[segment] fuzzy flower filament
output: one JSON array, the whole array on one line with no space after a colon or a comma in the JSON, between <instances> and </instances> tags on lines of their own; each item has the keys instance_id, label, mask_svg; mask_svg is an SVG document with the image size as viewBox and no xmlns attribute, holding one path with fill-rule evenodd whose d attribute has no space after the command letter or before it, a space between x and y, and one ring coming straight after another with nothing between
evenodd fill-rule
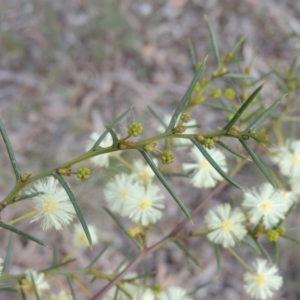
<instances>
[{"instance_id":1,"label":"fuzzy flower filament","mask_svg":"<svg viewBox=\"0 0 300 300\"><path fill-rule=\"evenodd\" d=\"M264 183L260 188L247 191L244 195L244 200L242 206L248 209L249 211L250 222L255 225L257 225L261 219L262 223L267 230L273 227L282 219L284 219L286 212L288 208L287 201L283 199L281 193L275 190L270 183Z\"/></svg>"},{"instance_id":2,"label":"fuzzy flower filament","mask_svg":"<svg viewBox=\"0 0 300 300\"><path fill-rule=\"evenodd\" d=\"M143 226L147 226L156 223L159 218L163 215L161 210L165 207L162 201L164 197L158 187L152 184L145 186L139 184L135 186L135 191L130 201L128 201L124 207L124 212L133 222L141 224Z\"/></svg>"},{"instance_id":3,"label":"fuzzy flower filament","mask_svg":"<svg viewBox=\"0 0 300 300\"><path fill-rule=\"evenodd\" d=\"M215 186L218 181L222 181L223 178L213 167L203 155L196 147L193 147L191 151L190 155L195 162L193 163L186 163L182 166L184 171L193 171L191 180L194 187L201 188L211 188ZM208 151L213 160L221 167L224 172L227 172L227 167L226 158L220 150L214 148Z\"/></svg>"},{"instance_id":4,"label":"fuzzy flower filament","mask_svg":"<svg viewBox=\"0 0 300 300\"><path fill-rule=\"evenodd\" d=\"M231 209L230 204L222 204L217 206L214 210L209 211L205 218L205 223L206 221L208 227L211 231L207 236L210 241L214 243L221 244L225 247L230 247L234 246L237 241L241 241L245 236L247 232L245 228L242 223L245 221L245 217L239 208Z\"/></svg>"},{"instance_id":5,"label":"fuzzy flower filament","mask_svg":"<svg viewBox=\"0 0 300 300\"><path fill-rule=\"evenodd\" d=\"M33 218L32 222L39 221L37 220L42 219L41 227L44 231L53 227L57 230L61 230L63 226L69 224L73 219L76 213L72 204L66 192L59 184L57 180L53 177L49 177L34 184L34 188L30 190L29 194L39 192L41 193L33 198L34 206L38 212Z\"/></svg>"},{"instance_id":6,"label":"fuzzy flower filament","mask_svg":"<svg viewBox=\"0 0 300 300\"><path fill-rule=\"evenodd\" d=\"M280 288L283 282L282 277L277 273L279 272L278 268L274 265L269 264L267 260L261 259L256 259L254 265L255 273L247 272L244 276L244 286L247 294L256 299L260 299L264 300L272 296L274 292Z\"/></svg>"}]
</instances>

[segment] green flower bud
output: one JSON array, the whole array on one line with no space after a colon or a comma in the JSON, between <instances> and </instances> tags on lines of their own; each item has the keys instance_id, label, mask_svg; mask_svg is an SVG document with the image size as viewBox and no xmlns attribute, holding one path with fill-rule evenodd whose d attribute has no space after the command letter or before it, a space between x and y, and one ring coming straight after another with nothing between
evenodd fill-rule
<instances>
[{"instance_id":1,"label":"green flower bud","mask_svg":"<svg viewBox=\"0 0 300 300\"><path fill-rule=\"evenodd\" d=\"M28 170L22 175L21 180L21 182L25 182L26 181L30 178L31 174L32 174L30 170Z\"/></svg>"},{"instance_id":2,"label":"green flower bud","mask_svg":"<svg viewBox=\"0 0 300 300\"><path fill-rule=\"evenodd\" d=\"M231 88L227 88L224 93L227 98L231 100L233 100L235 97L235 91Z\"/></svg>"},{"instance_id":3,"label":"green flower bud","mask_svg":"<svg viewBox=\"0 0 300 300\"><path fill-rule=\"evenodd\" d=\"M200 91L201 90L201 86L199 82L197 82L194 87L194 92L196 92L196 93Z\"/></svg>"},{"instance_id":4,"label":"green flower bud","mask_svg":"<svg viewBox=\"0 0 300 300\"><path fill-rule=\"evenodd\" d=\"M77 176L80 180L84 181L88 179L90 177L91 171L88 167L81 167L77 169Z\"/></svg>"},{"instance_id":5,"label":"green flower bud","mask_svg":"<svg viewBox=\"0 0 300 300\"><path fill-rule=\"evenodd\" d=\"M189 114L185 113L183 113L180 118L182 121L182 122L186 123L190 121L192 118L193 117Z\"/></svg>"},{"instance_id":6,"label":"green flower bud","mask_svg":"<svg viewBox=\"0 0 300 300\"><path fill-rule=\"evenodd\" d=\"M242 135L242 138L245 140L249 140L249 136L247 135Z\"/></svg>"},{"instance_id":7,"label":"green flower bud","mask_svg":"<svg viewBox=\"0 0 300 300\"><path fill-rule=\"evenodd\" d=\"M286 232L286 231L285 227L282 226L278 228L277 231L279 235L280 236L284 236Z\"/></svg>"},{"instance_id":8,"label":"green flower bud","mask_svg":"<svg viewBox=\"0 0 300 300\"><path fill-rule=\"evenodd\" d=\"M180 133L181 133L185 132L186 128L183 126L178 126L174 128L172 132L175 134Z\"/></svg>"},{"instance_id":9,"label":"green flower bud","mask_svg":"<svg viewBox=\"0 0 300 300\"><path fill-rule=\"evenodd\" d=\"M71 168L65 168L63 169L58 169L57 172L58 174L67 176L71 176L71 172L72 172Z\"/></svg>"},{"instance_id":10,"label":"green flower bud","mask_svg":"<svg viewBox=\"0 0 300 300\"><path fill-rule=\"evenodd\" d=\"M252 67L249 66L245 67L244 72L246 74L250 74L251 70L251 68Z\"/></svg>"},{"instance_id":11,"label":"green flower bud","mask_svg":"<svg viewBox=\"0 0 300 300\"><path fill-rule=\"evenodd\" d=\"M162 291L163 289L161 285L157 284L155 284L154 286L153 284L152 290L156 293L158 293Z\"/></svg>"},{"instance_id":12,"label":"green flower bud","mask_svg":"<svg viewBox=\"0 0 300 300\"><path fill-rule=\"evenodd\" d=\"M233 56L233 54L234 53L230 52L223 58L223 62L230 62L228 61L232 60Z\"/></svg>"},{"instance_id":13,"label":"green flower bud","mask_svg":"<svg viewBox=\"0 0 300 300\"><path fill-rule=\"evenodd\" d=\"M204 76L202 77L200 82L202 87L204 87L206 84L207 86L208 80L206 76Z\"/></svg>"},{"instance_id":14,"label":"green flower bud","mask_svg":"<svg viewBox=\"0 0 300 300\"><path fill-rule=\"evenodd\" d=\"M164 150L163 153L162 153L160 158L162 163L164 164L168 164L172 163L175 157L172 151L168 150Z\"/></svg>"},{"instance_id":15,"label":"green flower bud","mask_svg":"<svg viewBox=\"0 0 300 300\"><path fill-rule=\"evenodd\" d=\"M296 84L293 82L289 82L288 85L288 90L290 91L294 91L296 88Z\"/></svg>"},{"instance_id":16,"label":"green flower bud","mask_svg":"<svg viewBox=\"0 0 300 300\"><path fill-rule=\"evenodd\" d=\"M271 229L267 231L267 236L270 241L274 242L278 240L279 234L277 230Z\"/></svg>"},{"instance_id":17,"label":"green flower bud","mask_svg":"<svg viewBox=\"0 0 300 300\"><path fill-rule=\"evenodd\" d=\"M128 126L128 134L131 135L135 136L135 137L141 134L143 130L143 127L141 123L134 122L132 123Z\"/></svg>"},{"instance_id":18,"label":"green flower bud","mask_svg":"<svg viewBox=\"0 0 300 300\"><path fill-rule=\"evenodd\" d=\"M120 149L126 149L131 148L136 144L132 141L129 141L123 140L119 142L118 147Z\"/></svg>"},{"instance_id":19,"label":"green flower bud","mask_svg":"<svg viewBox=\"0 0 300 300\"><path fill-rule=\"evenodd\" d=\"M203 144L206 148L210 149L214 148L214 142L211 138L207 138L207 140L206 138Z\"/></svg>"},{"instance_id":20,"label":"green flower bud","mask_svg":"<svg viewBox=\"0 0 300 300\"><path fill-rule=\"evenodd\" d=\"M212 91L212 96L215 98L220 98L222 93L221 89L219 88L214 88Z\"/></svg>"},{"instance_id":21,"label":"green flower bud","mask_svg":"<svg viewBox=\"0 0 300 300\"><path fill-rule=\"evenodd\" d=\"M151 144L147 144L143 145L143 149L149 152L154 151L156 147L157 144L155 143L149 143Z\"/></svg>"},{"instance_id":22,"label":"green flower bud","mask_svg":"<svg viewBox=\"0 0 300 300\"><path fill-rule=\"evenodd\" d=\"M199 135L197 135L196 138L199 142L203 144L205 140L205 138L203 136Z\"/></svg>"}]
</instances>

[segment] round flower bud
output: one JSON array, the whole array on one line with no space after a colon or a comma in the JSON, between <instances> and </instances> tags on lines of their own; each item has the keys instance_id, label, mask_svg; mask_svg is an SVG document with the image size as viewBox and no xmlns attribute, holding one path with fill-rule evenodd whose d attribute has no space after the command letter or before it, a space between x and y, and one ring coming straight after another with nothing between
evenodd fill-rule
<instances>
[{"instance_id":1,"label":"round flower bud","mask_svg":"<svg viewBox=\"0 0 300 300\"><path fill-rule=\"evenodd\" d=\"M152 288L154 292L158 293L162 292L163 289L161 285L157 284L154 284Z\"/></svg>"},{"instance_id":2,"label":"round flower bud","mask_svg":"<svg viewBox=\"0 0 300 300\"><path fill-rule=\"evenodd\" d=\"M192 118L193 117L189 114L185 113L183 113L180 118L182 121L182 122L186 123L190 121Z\"/></svg>"},{"instance_id":3,"label":"round flower bud","mask_svg":"<svg viewBox=\"0 0 300 300\"><path fill-rule=\"evenodd\" d=\"M215 98L220 98L222 93L221 89L219 88L214 88L212 91L212 96Z\"/></svg>"},{"instance_id":4,"label":"round flower bud","mask_svg":"<svg viewBox=\"0 0 300 300\"><path fill-rule=\"evenodd\" d=\"M26 181L30 178L31 174L32 174L30 170L28 170L22 175L21 180L21 182L25 182Z\"/></svg>"},{"instance_id":5,"label":"round flower bud","mask_svg":"<svg viewBox=\"0 0 300 300\"><path fill-rule=\"evenodd\" d=\"M279 234L277 230L271 229L267 231L267 236L270 241L274 242L278 240Z\"/></svg>"},{"instance_id":6,"label":"round flower bud","mask_svg":"<svg viewBox=\"0 0 300 300\"><path fill-rule=\"evenodd\" d=\"M88 179L90 176L91 172L89 168L87 167L81 167L77 169L77 176L80 180L84 181Z\"/></svg>"},{"instance_id":7,"label":"round flower bud","mask_svg":"<svg viewBox=\"0 0 300 300\"><path fill-rule=\"evenodd\" d=\"M175 134L180 133L181 133L185 132L186 128L183 126L178 126L174 128L172 132Z\"/></svg>"},{"instance_id":8,"label":"round flower bud","mask_svg":"<svg viewBox=\"0 0 300 300\"><path fill-rule=\"evenodd\" d=\"M207 86L208 81L206 76L203 76L201 79L201 85L203 88L206 84Z\"/></svg>"},{"instance_id":9,"label":"round flower bud","mask_svg":"<svg viewBox=\"0 0 300 300\"><path fill-rule=\"evenodd\" d=\"M250 74L251 70L251 68L252 67L249 66L245 67L245 71L244 69L245 74Z\"/></svg>"},{"instance_id":10,"label":"round flower bud","mask_svg":"<svg viewBox=\"0 0 300 300\"><path fill-rule=\"evenodd\" d=\"M147 144L143 145L143 149L149 152L154 151L156 147L157 144L155 143L149 143L151 144Z\"/></svg>"},{"instance_id":11,"label":"round flower bud","mask_svg":"<svg viewBox=\"0 0 300 300\"><path fill-rule=\"evenodd\" d=\"M222 67L220 71L219 70L219 75L225 74L227 72L227 68L226 67Z\"/></svg>"},{"instance_id":12,"label":"round flower bud","mask_svg":"<svg viewBox=\"0 0 300 300\"><path fill-rule=\"evenodd\" d=\"M59 169L58 168L57 173L61 175L70 176L71 174L71 168L67 168L63 169Z\"/></svg>"},{"instance_id":13,"label":"round flower bud","mask_svg":"<svg viewBox=\"0 0 300 300\"><path fill-rule=\"evenodd\" d=\"M206 138L203 144L206 148L210 149L214 148L214 142L211 138L207 138L207 140Z\"/></svg>"},{"instance_id":14,"label":"round flower bud","mask_svg":"<svg viewBox=\"0 0 300 300\"><path fill-rule=\"evenodd\" d=\"M199 82L197 82L194 87L194 92L196 92L196 93L200 91L201 90L201 86Z\"/></svg>"},{"instance_id":15,"label":"round flower bud","mask_svg":"<svg viewBox=\"0 0 300 300\"><path fill-rule=\"evenodd\" d=\"M205 140L205 138L203 136L199 135L197 135L196 138L199 142L203 144Z\"/></svg>"},{"instance_id":16,"label":"round flower bud","mask_svg":"<svg viewBox=\"0 0 300 300\"><path fill-rule=\"evenodd\" d=\"M233 53L231 52L229 52L223 59L224 62L230 62L228 61L232 60L233 56Z\"/></svg>"},{"instance_id":17,"label":"round flower bud","mask_svg":"<svg viewBox=\"0 0 300 300\"><path fill-rule=\"evenodd\" d=\"M235 97L235 91L231 88L227 88L224 93L227 98L231 100L233 100Z\"/></svg>"},{"instance_id":18,"label":"round flower bud","mask_svg":"<svg viewBox=\"0 0 300 300\"><path fill-rule=\"evenodd\" d=\"M134 122L132 123L128 126L128 134L131 135L135 136L135 137L141 134L143 130L143 127L141 123Z\"/></svg>"},{"instance_id":19,"label":"round flower bud","mask_svg":"<svg viewBox=\"0 0 300 300\"><path fill-rule=\"evenodd\" d=\"M135 144L134 142L130 141L123 140L118 144L118 148L121 149L125 149L132 148Z\"/></svg>"},{"instance_id":20,"label":"round flower bud","mask_svg":"<svg viewBox=\"0 0 300 300\"><path fill-rule=\"evenodd\" d=\"M285 227L282 226L278 228L277 231L279 235L280 236L284 236L286 232L286 231Z\"/></svg>"},{"instance_id":21,"label":"round flower bud","mask_svg":"<svg viewBox=\"0 0 300 300\"><path fill-rule=\"evenodd\" d=\"M161 157L161 162L164 164L168 164L172 163L175 157L173 153L171 152L173 151L168 150L164 150L163 153L162 152L160 159Z\"/></svg>"}]
</instances>

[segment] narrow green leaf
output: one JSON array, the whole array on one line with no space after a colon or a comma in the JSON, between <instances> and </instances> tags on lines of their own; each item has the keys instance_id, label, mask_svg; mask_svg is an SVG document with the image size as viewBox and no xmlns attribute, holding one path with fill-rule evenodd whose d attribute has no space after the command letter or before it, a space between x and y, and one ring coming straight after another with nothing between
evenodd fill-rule
<instances>
[{"instance_id":1,"label":"narrow green leaf","mask_svg":"<svg viewBox=\"0 0 300 300\"><path fill-rule=\"evenodd\" d=\"M169 177L183 177L188 178L189 176L185 174L180 173L168 172L163 172L163 175Z\"/></svg>"},{"instance_id":2,"label":"narrow green leaf","mask_svg":"<svg viewBox=\"0 0 300 300\"><path fill-rule=\"evenodd\" d=\"M253 244L252 242L249 242L245 239L244 238L241 242L241 244L245 245L250 248L253 252L253 254L258 255L260 252L258 248L254 245Z\"/></svg>"},{"instance_id":3,"label":"narrow green leaf","mask_svg":"<svg viewBox=\"0 0 300 300\"><path fill-rule=\"evenodd\" d=\"M252 134L248 132L245 134L247 135L256 141L260 143L262 143L272 145L272 142L271 141L264 138L256 134ZM240 134L241 136L244 134Z\"/></svg>"},{"instance_id":4,"label":"narrow green leaf","mask_svg":"<svg viewBox=\"0 0 300 300\"><path fill-rule=\"evenodd\" d=\"M15 285L0 285L0 290L4 291L17 292L19 291L15 288Z\"/></svg>"},{"instance_id":5,"label":"narrow green leaf","mask_svg":"<svg viewBox=\"0 0 300 300\"><path fill-rule=\"evenodd\" d=\"M92 246L92 241L88 227L82 213L80 208L74 195L68 184L66 182L62 176L57 173L56 172L53 176L59 181L65 190L68 195L70 200L72 203L77 215L80 222L84 231L90 246Z\"/></svg>"},{"instance_id":6,"label":"narrow green leaf","mask_svg":"<svg viewBox=\"0 0 300 300\"><path fill-rule=\"evenodd\" d=\"M237 188L242 190L242 187L236 182L227 175L219 166L213 159L203 145L195 138L191 139L191 140L200 151L207 160L218 173L226 180Z\"/></svg>"},{"instance_id":7,"label":"narrow green leaf","mask_svg":"<svg viewBox=\"0 0 300 300\"><path fill-rule=\"evenodd\" d=\"M53 265L51 267L40 270L40 272L48 272L52 270L55 270L72 262L76 261L76 259L74 258L72 259L70 259L61 263Z\"/></svg>"},{"instance_id":8,"label":"narrow green leaf","mask_svg":"<svg viewBox=\"0 0 300 300\"><path fill-rule=\"evenodd\" d=\"M245 131L252 130L260 124L274 109L281 101L286 95L286 94L280 97L267 109L252 123L245 129Z\"/></svg>"},{"instance_id":9,"label":"narrow green leaf","mask_svg":"<svg viewBox=\"0 0 300 300\"><path fill-rule=\"evenodd\" d=\"M117 134L115 132L110 126L106 126L106 128L109 132L111 135L113 141L113 145L111 145L115 148L117 148L119 140L118 142L118 139Z\"/></svg>"},{"instance_id":10,"label":"narrow green leaf","mask_svg":"<svg viewBox=\"0 0 300 300\"><path fill-rule=\"evenodd\" d=\"M244 36L246 35L242 36L231 50L230 53L234 54L245 40L246 40L246 36Z\"/></svg>"},{"instance_id":11,"label":"narrow green leaf","mask_svg":"<svg viewBox=\"0 0 300 300\"><path fill-rule=\"evenodd\" d=\"M32 282L34 292L36 299L37 300L41 300L41 299L36 286L36 283L32 274L32 272L28 273L30 274L31 284Z\"/></svg>"},{"instance_id":12,"label":"narrow green leaf","mask_svg":"<svg viewBox=\"0 0 300 300\"><path fill-rule=\"evenodd\" d=\"M194 71L195 72L196 72L196 68L197 62L195 53L193 44L192 43L190 39L188 39L188 46L190 54L190 56L192 67Z\"/></svg>"},{"instance_id":13,"label":"narrow green leaf","mask_svg":"<svg viewBox=\"0 0 300 300\"><path fill-rule=\"evenodd\" d=\"M22 200L24 200L28 199L33 198L41 194L44 194L44 192L37 192L35 193L21 196L18 200L18 202Z\"/></svg>"},{"instance_id":14,"label":"narrow green leaf","mask_svg":"<svg viewBox=\"0 0 300 300\"><path fill-rule=\"evenodd\" d=\"M76 296L74 288L70 274L69 276L68 274L67 279L70 289L73 300L76 300Z\"/></svg>"},{"instance_id":15,"label":"narrow green leaf","mask_svg":"<svg viewBox=\"0 0 300 300\"><path fill-rule=\"evenodd\" d=\"M259 242L256 238L253 238L253 242L254 241L256 245L259 249L262 255L263 254L269 262L272 262L271 258L268 253L265 249Z\"/></svg>"},{"instance_id":16,"label":"narrow green leaf","mask_svg":"<svg viewBox=\"0 0 300 300\"><path fill-rule=\"evenodd\" d=\"M295 243L300 244L300 240L294 238L286 235L282 236L282 237L291 241Z\"/></svg>"},{"instance_id":17,"label":"narrow green leaf","mask_svg":"<svg viewBox=\"0 0 300 300\"><path fill-rule=\"evenodd\" d=\"M16 160L11 144L5 129L4 124L3 125L1 118L0 120L0 131L9 156L10 161L15 174L16 180L16 182L19 182L21 178L21 175L19 170L17 166Z\"/></svg>"},{"instance_id":18,"label":"narrow green leaf","mask_svg":"<svg viewBox=\"0 0 300 300\"><path fill-rule=\"evenodd\" d=\"M26 295L23 290L22 288L21 290L21 294L22 300L26 300L27 299ZM21 283L19 280L19 285L21 285Z\"/></svg>"},{"instance_id":19,"label":"narrow green leaf","mask_svg":"<svg viewBox=\"0 0 300 300\"><path fill-rule=\"evenodd\" d=\"M205 20L208 26L210 38L214 54L216 59L218 63L219 64L221 60L220 57L218 46L216 40L215 34L211 25L208 20L206 16L205 15Z\"/></svg>"},{"instance_id":20,"label":"narrow green leaf","mask_svg":"<svg viewBox=\"0 0 300 300\"><path fill-rule=\"evenodd\" d=\"M177 203L183 212L190 221L191 221L191 217L186 207L179 197L177 195L174 190L171 186L170 184L164 177L155 164L152 159L149 155L145 150L140 150L141 154L142 154L146 161L153 171L157 177L167 190Z\"/></svg>"},{"instance_id":21,"label":"narrow green leaf","mask_svg":"<svg viewBox=\"0 0 300 300\"><path fill-rule=\"evenodd\" d=\"M111 217L117 224L119 227L135 245L138 249L141 249L142 246L141 245L135 238L131 236L123 225L119 220L109 209L104 207L104 209Z\"/></svg>"},{"instance_id":22,"label":"narrow green leaf","mask_svg":"<svg viewBox=\"0 0 300 300\"><path fill-rule=\"evenodd\" d=\"M223 77L230 78L245 79L252 79L253 77L253 76L248 74L232 73L227 73L221 76Z\"/></svg>"},{"instance_id":23,"label":"narrow green leaf","mask_svg":"<svg viewBox=\"0 0 300 300\"><path fill-rule=\"evenodd\" d=\"M53 252L52 259L52 264L54 267L57 263L57 248L55 243L52 247L52 254Z\"/></svg>"},{"instance_id":24,"label":"narrow green leaf","mask_svg":"<svg viewBox=\"0 0 300 300\"><path fill-rule=\"evenodd\" d=\"M7 273L8 271L11 258L13 245L13 237L14 237L12 232L10 232L9 237L9 238L6 254L5 260L3 266L3 273Z\"/></svg>"},{"instance_id":25,"label":"narrow green leaf","mask_svg":"<svg viewBox=\"0 0 300 300\"><path fill-rule=\"evenodd\" d=\"M114 122L109 125L112 128L120 122L132 109L133 108L130 108L128 109L117 118ZM106 130L104 132L99 138L90 151L93 151L97 149L97 148L109 132L106 128Z\"/></svg>"},{"instance_id":26,"label":"narrow green leaf","mask_svg":"<svg viewBox=\"0 0 300 300\"><path fill-rule=\"evenodd\" d=\"M239 140L254 162L264 175L275 189L276 189L276 184L274 180L267 170L266 168L260 159L259 159L251 148L245 140L241 138L239 138Z\"/></svg>"},{"instance_id":27,"label":"narrow green leaf","mask_svg":"<svg viewBox=\"0 0 300 300\"><path fill-rule=\"evenodd\" d=\"M96 256L90 263L86 268L87 269L91 268L98 260L105 252L111 245L110 243L104 247Z\"/></svg>"},{"instance_id":28,"label":"narrow green leaf","mask_svg":"<svg viewBox=\"0 0 300 300\"><path fill-rule=\"evenodd\" d=\"M227 133L230 129L242 114L244 111L250 104L255 98L258 93L259 93L263 86L264 85L262 85L258 87L249 97L242 105L236 113L229 122L224 128L224 129Z\"/></svg>"},{"instance_id":29,"label":"narrow green leaf","mask_svg":"<svg viewBox=\"0 0 300 300\"><path fill-rule=\"evenodd\" d=\"M222 111L225 111L231 113L236 113L234 112L236 111L231 108L227 106L219 105L207 102L204 102L200 104L207 107L215 108L213 109L218 109Z\"/></svg>"},{"instance_id":30,"label":"narrow green leaf","mask_svg":"<svg viewBox=\"0 0 300 300\"><path fill-rule=\"evenodd\" d=\"M147 107L149 110L153 115L159 122L164 128L167 128L167 124L165 124L164 120L158 115L160 114L156 114L158 113L150 106L147 106Z\"/></svg>"},{"instance_id":31,"label":"narrow green leaf","mask_svg":"<svg viewBox=\"0 0 300 300\"><path fill-rule=\"evenodd\" d=\"M192 260L197 266L198 267L202 270L202 269L197 259L191 254L187 248L182 245L179 241L174 241L175 244L184 252L186 256Z\"/></svg>"},{"instance_id":32,"label":"narrow green leaf","mask_svg":"<svg viewBox=\"0 0 300 300\"><path fill-rule=\"evenodd\" d=\"M201 65L201 66L196 72L193 79L183 97L176 109L166 130L167 131L172 131L174 128L176 124L178 118L184 109L187 102L188 102L193 91L195 86L203 72L205 67L205 60Z\"/></svg>"},{"instance_id":33,"label":"narrow green leaf","mask_svg":"<svg viewBox=\"0 0 300 300\"><path fill-rule=\"evenodd\" d=\"M46 246L48 246L45 243L31 235L20 230L16 228L1 221L0 222L0 227L1 227L19 235L25 238L33 241L41 245Z\"/></svg>"},{"instance_id":34,"label":"narrow green leaf","mask_svg":"<svg viewBox=\"0 0 300 300\"><path fill-rule=\"evenodd\" d=\"M292 74L294 73L295 67L296 67L299 56L299 52L298 50L293 60L290 68L289 73Z\"/></svg>"},{"instance_id":35,"label":"narrow green leaf","mask_svg":"<svg viewBox=\"0 0 300 300\"><path fill-rule=\"evenodd\" d=\"M226 144L221 141L217 141L216 143L218 144L228 151L232 154L238 157L248 160L253 161L250 158L238 152Z\"/></svg>"},{"instance_id":36,"label":"narrow green leaf","mask_svg":"<svg viewBox=\"0 0 300 300\"><path fill-rule=\"evenodd\" d=\"M255 85L266 78L274 72L273 70L270 71L264 74L256 80L251 82L250 85L251 86Z\"/></svg>"}]
</instances>

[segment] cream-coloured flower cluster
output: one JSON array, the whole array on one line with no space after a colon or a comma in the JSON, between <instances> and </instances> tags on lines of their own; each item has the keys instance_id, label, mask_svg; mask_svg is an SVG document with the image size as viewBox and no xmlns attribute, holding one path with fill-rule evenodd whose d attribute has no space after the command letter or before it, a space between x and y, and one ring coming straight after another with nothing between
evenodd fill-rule
<instances>
[{"instance_id":1,"label":"cream-coloured flower cluster","mask_svg":"<svg viewBox=\"0 0 300 300\"><path fill-rule=\"evenodd\" d=\"M134 171L131 173L122 173L118 174L109 182L107 184L104 190L104 194L107 205L110 210L123 216L128 218L134 222L143 226L147 226L151 224L154 224L161 218L164 205L162 201L164 197L159 187L153 182L154 174L151 168L138 159L134 162L133 167Z\"/></svg>"},{"instance_id":2,"label":"cream-coloured flower cluster","mask_svg":"<svg viewBox=\"0 0 300 300\"><path fill-rule=\"evenodd\" d=\"M123 286L124 290L126 290L130 296L117 289L117 287L113 287L103 298L103 300L111 300L115 299L122 300L163 300L192 300L192 298L188 296L187 292L183 289L179 287L172 286L160 292L156 292L149 288L141 286L141 282L138 280L133 283L124 283ZM124 277L125 281L126 280L137 277L137 273L131 273Z\"/></svg>"},{"instance_id":3,"label":"cream-coloured flower cluster","mask_svg":"<svg viewBox=\"0 0 300 300\"><path fill-rule=\"evenodd\" d=\"M300 140L293 140L289 139L285 141L285 145L281 146L274 147L271 149L272 157L271 155L272 160L279 168L280 173L285 176L288 177L289 183L293 192L299 196L300 196L300 183L299 185L300 179Z\"/></svg>"},{"instance_id":4,"label":"cream-coloured flower cluster","mask_svg":"<svg viewBox=\"0 0 300 300\"><path fill-rule=\"evenodd\" d=\"M72 295L68 292L66 290L62 290L58 293L60 294L49 293L48 291L50 290L50 286L49 282L45 279L45 277L44 273L39 273L33 270L26 270L25 275L17 286L17 289L28 296L33 296L37 293L39 297L43 296L47 296L47 299L54 300L69 300L73 299Z\"/></svg>"}]
</instances>

